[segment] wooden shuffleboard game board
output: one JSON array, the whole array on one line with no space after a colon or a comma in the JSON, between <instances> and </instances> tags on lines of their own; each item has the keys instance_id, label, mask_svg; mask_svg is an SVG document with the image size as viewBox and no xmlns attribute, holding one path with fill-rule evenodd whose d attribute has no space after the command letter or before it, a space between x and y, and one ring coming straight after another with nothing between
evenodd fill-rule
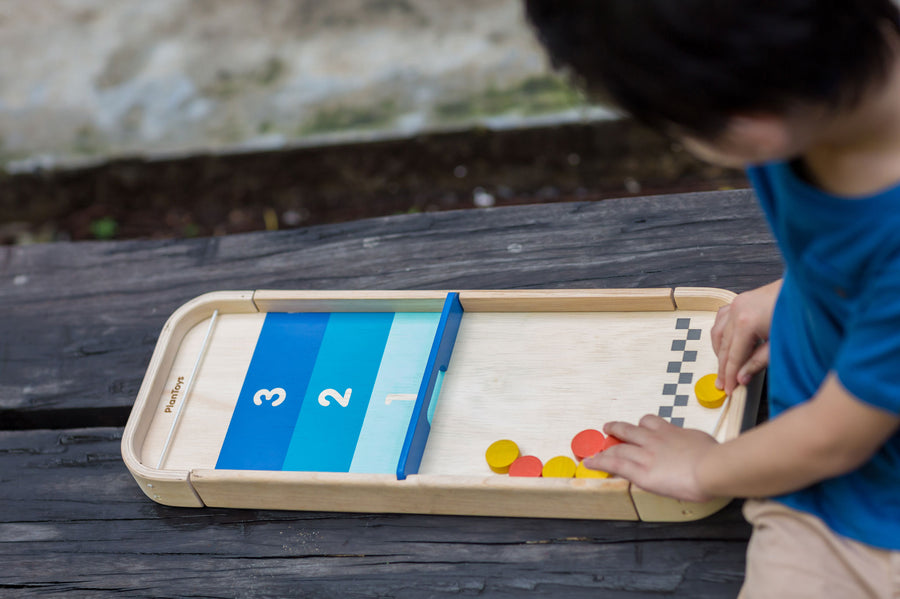
<instances>
[{"instance_id":1,"label":"wooden shuffleboard game board","mask_svg":"<svg viewBox=\"0 0 900 599\"><path fill-rule=\"evenodd\" d=\"M716 289L682 288L637 290L351 292L285 291L217 292L201 296L176 311L164 327L122 439L123 458L145 494L167 505L315 510L688 521L719 510L728 500L691 504L652 495L621 479L520 478L494 473L485 460L485 450L496 440L512 439L523 452L546 460L571 453L573 435L615 419L635 422L646 413L658 414L679 426L702 429L724 442L755 419L759 385L740 388L718 409L700 406L692 390L699 377L717 370L709 336L717 308L731 301L732 293Z\"/></svg>"}]
</instances>

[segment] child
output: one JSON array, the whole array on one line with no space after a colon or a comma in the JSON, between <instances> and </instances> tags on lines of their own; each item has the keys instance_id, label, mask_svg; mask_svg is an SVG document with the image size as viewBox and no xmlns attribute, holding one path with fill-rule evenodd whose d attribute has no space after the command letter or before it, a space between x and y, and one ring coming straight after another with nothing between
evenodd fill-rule
<instances>
[{"instance_id":1,"label":"child","mask_svg":"<svg viewBox=\"0 0 900 599\"><path fill-rule=\"evenodd\" d=\"M637 426L621 422L608 423L605 430L627 442L589 459L589 466L623 476L643 488L692 502L719 496L746 497L745 514L754 526L741 597L900 597L900 191L900 20L892 0L525 0L529 16L555 64L568 66L588 91L602 91L638 119L680 139L691 152L716 163L745 166L786 262L784 279L742 295L719 312L711 334L718 361L718 385L729 393L768 364L770 420L723 445L701 431L683 430L655 416L645 416Z\"/></svg>"}]
</instances>

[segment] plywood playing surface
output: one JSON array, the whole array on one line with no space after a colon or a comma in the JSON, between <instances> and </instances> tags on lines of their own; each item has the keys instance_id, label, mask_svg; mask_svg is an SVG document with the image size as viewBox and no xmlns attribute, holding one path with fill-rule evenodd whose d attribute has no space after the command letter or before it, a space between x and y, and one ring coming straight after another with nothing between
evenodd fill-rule
<instances>
[{"instance_id":1,"label":"plywood playing surface","mask_svg":"<svg viewBox=\"0 0 900 599\"><path fill-rule=\"evenodd\" d=\"M644 414L657 414L678 426L702 429L725 441L739 434L747 397L743 387L719 409L701 407L694 396L694 383L718 366L708 337L717 309L732 297L722 290L638 290L632 291L448 292L442 302L436 292L380 292L366 299L345 292L331 301L320 292L263 293L223 292L200 297L182 307L166 325L123 436L123 457L145 494L168 505L357 511L385 511L522 516L673 520L695 519L719 509L727 500L691 505L648 494L620 479L526 479L493 472L485 459L485 450L498 439L513 439L523 455L536 455L545 465L557 457L574 467L571 439L585 428L601 429L610 420L638 421Z\"/></svg>"},{"instance_id":2,"label":"plywood playing surface","mask_svg":"<svg viewBox=\"0 0 900 599\"><path fill-rule=\"evenodd\" d=\"M142 461L171 469L198 468L378 473L394 473L441 313L431 312L394 313L311 313L227 314L218 317L212 330L208 319L190 329L178 351L143 448ZM179 407L182 411L163 462L159 463L168 437L172 433ZM187 403L183 403L189 380L197 367ZM210 334L205 352L203 345L208 330Z\"/></svg>"},{"instance_id":3,"label":"plywood playing surface","mask_svg":"<svg viewBox=\"0 0 900 599\"><path fill-rule=\"evenodd\" d=\"M492 473L483 456L488 445L501 438L516 441L523 455L533 454L545 461L557 455L571 456L571 439L586 427L600 429L609 420L623 420L635 423L646 413L658 414L679 425L713 432L722 411L700 407L693 395L693 383L704 374L716 371L717 364L708 335L716 313L697 311L666 312L503 313L467 312L464 316L436 410L420 473L466 475Z\"/></svg>"},{"instance_id":4,"label":"plywood playing surface","mask_svg":"<svg viewBox=\"0 0 900 599\"><path fill-rule=\"evenodd\" d=\"M162 468L172 469L202 468L393 473L437 323L437 312L387 314L225 314L218 319ZM586 428L598 428L613 419L635 422L646 413L658 414L679 425L713 432L721 411L700 407L693 394L694 382L717 367L707 335L714 318L712 312L546 312L524 313L466 312L436 408L420 473L469 475L490 473L483 452L494 441L505 437L518 442L523 454L537 455L544 461L558 455L569 455L572 436ZM195 326L182 341L140 456L145 463L157 464L209 325L208 319ZM334 402L319 399L320 393L330 388ZM344 406L340 404L347 389L355 390ZM310 351L303 342L317 345Z\"/></svg>"}]
</instances>

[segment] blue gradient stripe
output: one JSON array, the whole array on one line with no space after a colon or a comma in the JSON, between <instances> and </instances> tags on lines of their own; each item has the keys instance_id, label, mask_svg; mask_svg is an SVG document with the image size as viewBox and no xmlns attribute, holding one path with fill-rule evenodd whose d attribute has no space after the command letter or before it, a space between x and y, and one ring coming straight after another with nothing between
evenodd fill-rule
<instances>
[{"instance_id":1,"label":"blue gradient stripe","mask_svg":"<svg viewBox=\"0 0 900 599\"><path fill-rule=\"evenodd\" d=\"M312 374L281 470L298 471L347 472L350 467L394 318L394 313L332 313L330 317ZM348 396L349 401L345 407L335 396ZM330 390L334 393L319 403L323 393Z\"/></svg>"},{"instance_id":2,"label":"blue gradient stripe","mask_svg":"<svg viewBox=\"0 0 900 599\"><path fill-rule=\"evenodd\" d=\"M216 469L280 470L284 460L323 339L329 319L328 313L305 313L301 314L269 313L265 318L216 464ZM283 397L272 392L279 388L284 391Z\"/></svg>"},{"instance_id":3,"label":"blue gradient stripe","mask_svg":"<svg viewBox=\"0 0 900 599\"><path fill-rule=\"evenodd\" d=\"M427 313L396 313L357 443L349 471L364 473L393 473L396 469L407 430L410 424L417 393L422 382L431 348L441 314L437 312ZM387 404L388 395L407 395L412 399L396 399Z\"/></svg>"}]
</instances>

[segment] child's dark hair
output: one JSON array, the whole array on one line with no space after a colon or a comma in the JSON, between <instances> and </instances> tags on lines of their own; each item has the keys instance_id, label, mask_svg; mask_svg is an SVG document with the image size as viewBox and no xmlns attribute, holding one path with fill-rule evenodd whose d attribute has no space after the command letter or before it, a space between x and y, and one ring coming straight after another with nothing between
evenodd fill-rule
<instances>
[{"instance_id":1,"label":"child's dark hair","mask_svg":"<svg viewBox=\"0 0 900 599\"><path fill-rule=\"evenodd\" d=\"M897 6L890 0L525 0L527 13L555 65L569 67L587 91L608 94L614 102L637 119L660 130L674 129L706 139L715 139L732 115L744 112L782 113L794 105L812 103L837 109L854 105L869 87L885 78L893 51L889 38L900 32Z\"/></svg>"}]
</instances>

